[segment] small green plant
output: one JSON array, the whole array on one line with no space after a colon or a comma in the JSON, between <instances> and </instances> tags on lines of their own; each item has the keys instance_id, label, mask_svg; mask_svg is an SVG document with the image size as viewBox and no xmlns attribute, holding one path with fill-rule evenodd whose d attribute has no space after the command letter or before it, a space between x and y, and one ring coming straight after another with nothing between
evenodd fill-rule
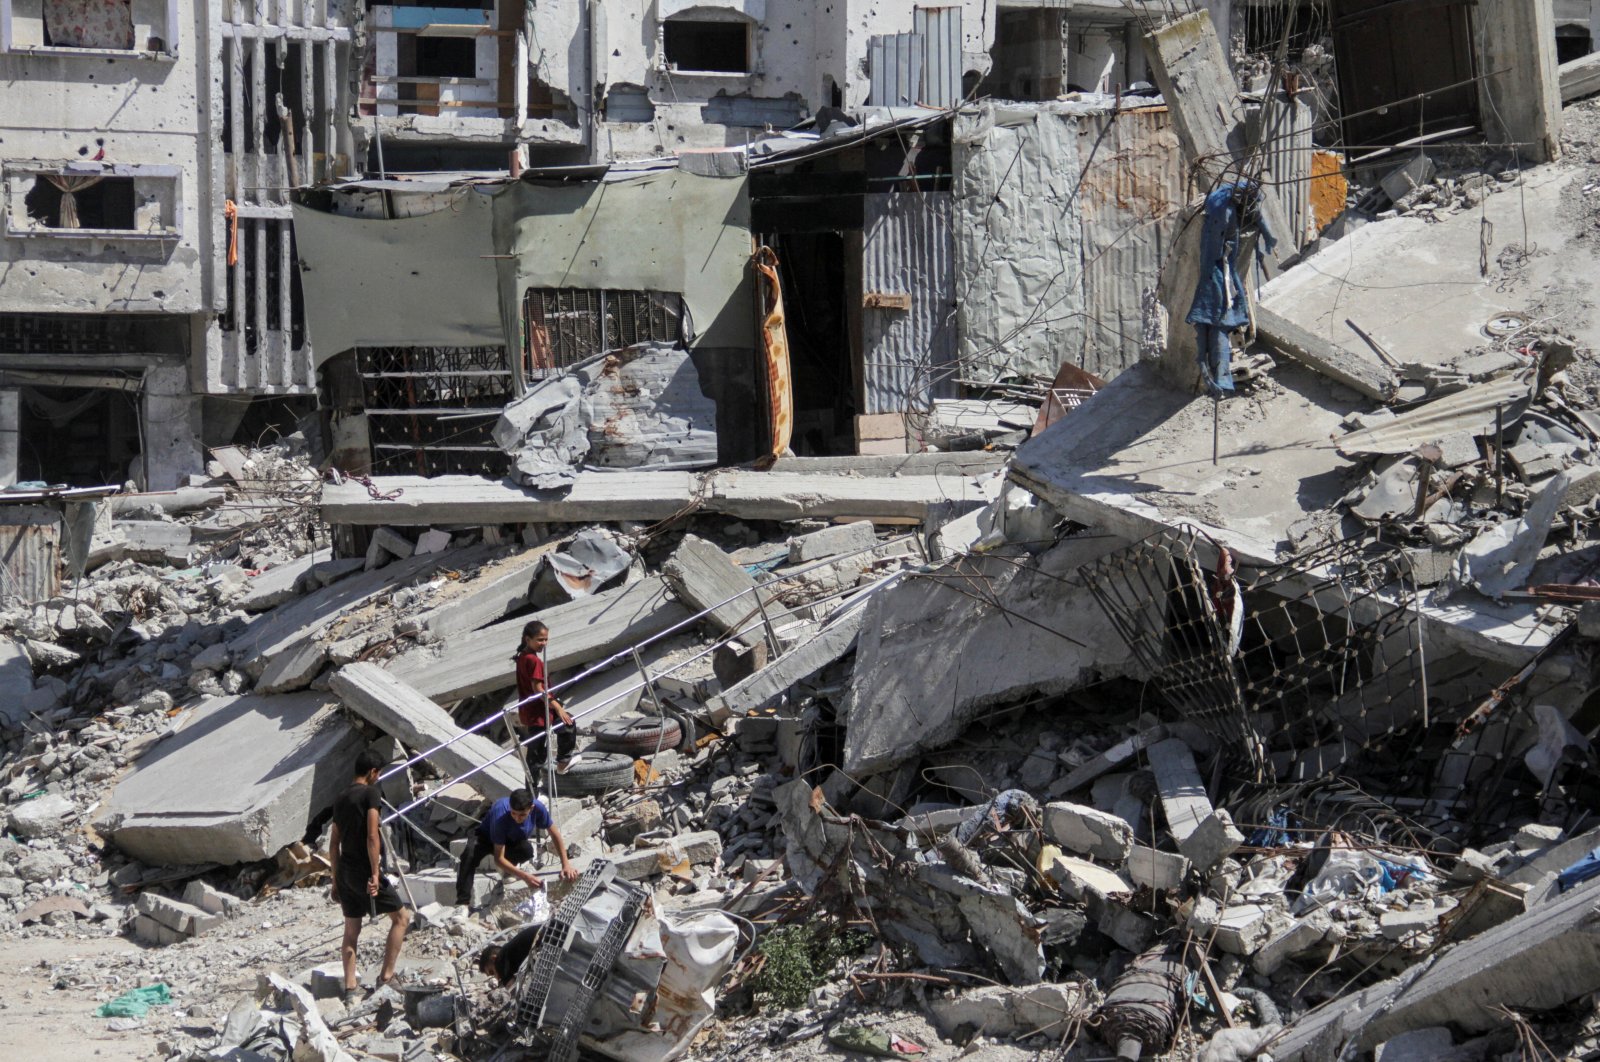
<instances>
[{"instance_id":1,"label":"small green plant","mask_svg":"<svg viewBox=\"0 0 1600 1062\"><path fill-rule=\"evenodd\" d=\"M862 931L840 929L825 921L777 927L762 936L756 948L764 962L750 984L757 999L764 1004L787 1009L803 1006L814 988L818 987L839 959L862 952L873 938Z\"/></svg>"}]
</instances>

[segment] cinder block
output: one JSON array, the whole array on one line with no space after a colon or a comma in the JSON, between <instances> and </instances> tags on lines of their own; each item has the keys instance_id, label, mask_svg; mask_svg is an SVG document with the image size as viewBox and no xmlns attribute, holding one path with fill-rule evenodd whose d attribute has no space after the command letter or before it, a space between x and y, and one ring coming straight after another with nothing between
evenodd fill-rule
<instances>
[{"instance_id":1,"label":"cinder block","mask_svg":"<svg viewBox=\"0 0 1600 1062\"><path fill-rule=\"evenodd\" d=\"M210 914L229 916L236 912L242 901L237 897L224 893L197 879L188 883L183 894L183 901Z\"/></svg>"},{"instance_id":2,"label":"cinder block","mask_svg":"<svg viewBox=\"0 0 1600 1062\"><path fill-rule=\"evenodd\" d=\"M1244 844L1244 836L1234 825L1226 810L1217 809L1200 822L1190 835L1179 842L1180 851L1202 870L1210 870Z\"/></svg>"},{"instance_id":3,"label":"cinder block","mask_svg":"<svg viewBox=\"0 0 1600 1062\"><path fill-rule=\"evenodd\" d=\"M1258 948L1251 963L1259 974L1270 976L1288 959L1311 948L1326 936L1330 923L1325 913L1317 911L1304 918L1296 920L1278 931Z\"/></svg>"},{"instance_id":4,"label":"cinder block","mask_svg":"<svg viewBox=\"0 0 1600 1062\"><path fill-rule=\"evenodd\" d=\"M807 534L793 537L788 540L789 558L790 563L801 563L870 549L876 545L876 534L871 521L856 521L847 524L837 525Z\"/></svg>"},{"instance_id":5,"label":"cinder block","mask_svg":"<svg viewBox=\"0 0 1600 1062\"><path fill-rule=\"evenodd\" d=\"M133 932L136 938L146 943L158 946L164 946L176 943L186 938L186 935L164 925L147 915L141 914L136 916L133 923Z\"/></svg>"},{"instance_id":6,"label":"cinder block","mask_svg":"<svg viewBox=\"0 0 1600 1062\"><path fill-rule=\"evenodd\" d=\"M208 913L202 909L180 901L167 898L152 892L143 892L136 903L136 911L183 935L198 935L221 923L222 915Z\"/></svg>"}]
</instances>

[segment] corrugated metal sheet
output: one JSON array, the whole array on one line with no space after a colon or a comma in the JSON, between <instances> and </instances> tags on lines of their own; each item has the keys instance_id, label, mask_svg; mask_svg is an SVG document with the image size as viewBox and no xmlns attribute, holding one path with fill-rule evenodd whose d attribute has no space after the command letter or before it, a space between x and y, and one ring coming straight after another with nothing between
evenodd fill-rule
<instances>
[{"instance_id":1,"label":"corrugated metal sheet","mask_svg":"<svg viewBox=\"0 0 1600 1062\"><path fill-rule=\"evenodd\" d=\"M1178 144L1165 108L1143 108L1117 113L1070 103L984 105L958 113L955 130L956 273L961 324L958 345L964 379L984 381L1021 373L1049 382L1065 362L1109 379L1141 357L1147 291L1153 293L1188 195Z\"/></svg>"},{"instance_id":2,"label":"corrugated metal sheet","mask_svg":"<svg viewBox=\"0 0 1600 1062\"><path fill-rule=\"evenodd\" d=\"M953 368L956 352L953 246L953 206L950 192L896 192L864 197L863 288L869 299L873 294L910 295L909 309L865 306L863 314L865 414L917 412L929 410L931 398L954 397L956 390Z\"/></svg>"},{"instance_id":3,"label":"corrugated metal sheet","mask_svg":"<svg viewBox=\"0 0 1600 1062\"><path fill-rule=\"evenodd\" d=\"M1143 352L1147 310L1175 236L1187 195L1180 146L1165 108L1148 108L1084 120L1086 142L1110 123L1084 176L1081 199L1084 304L1087 316L1077 365L1107 380L1136 362Z\"/></svg>"},{"instance_id":4,"label":"corrugated metal sheet","mask_svg":"<svg viewBox=\"0 0 1600 1062\"><path fill-rule=\"evenodd\" d=\"M959 6L929 8L917 7L914 13L914 30L924 38L923 85L921 103L932 107L949 108L958 105L961 100L962 48L961 10Z\"/></svg>"},{"instance_id":5,"label":"corrugated metal sheet","mask_svg":"<svg viewBox=\"0 0 1600 1062\"><path fill-rule=\"evenodd\" d=\"M901 34L872 36L869 41L870 103L874 106L899 107L914 106L921 96L924 40L918 32Z\"/></svg>"},{"instance_id":6,"label":"corrugated metal sheet","mask_svg":"<svg viewBox=\"0 0 1600 1062\"><path fill-rule=\"evenodd\" d=\"M58 595L59 585L61 514L45 506L0 506L0 596L20 598L24 602L40 603Z\"/></svg>"},{"instance_id":7,"label":"corrugated metal sheet","mask_svg":"<svg viewBox=\"0 0 1600 1062\"><path fill-rule=\"evenodd\" d=\"M1265 169L1270 189L1289 225L1290 232L1276 235L1285 244L1285 255L1305 245L1315 235L1309 204L1311 168L1314 149L1312 137L1313 116L1310 106L1297 99L1290 106L1276 100L1266 120L1271 126L1256 134L1263 147ZM1251 116L1252 129L1261 130L1264 110L1258 107Z\"/></svg>"}]
</instances>

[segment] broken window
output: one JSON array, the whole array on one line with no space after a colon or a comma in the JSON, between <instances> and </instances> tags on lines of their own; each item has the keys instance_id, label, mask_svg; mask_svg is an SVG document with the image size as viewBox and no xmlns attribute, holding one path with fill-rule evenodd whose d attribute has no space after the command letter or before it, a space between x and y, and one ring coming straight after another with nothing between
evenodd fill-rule
<instances>
[{"instance_id":1,"label":"broken window","mask_svg":"<svg viewBox=\"0 0 1600 1062\"><path fill-rule=\"evenodd\" d=\"M375 41L368 58L360 104L363 112L387 116L414 114L463 118L512 116L510 78L514 68L515 36L509 20L521 18L521 5L508 5L503 19L493 3L459 0L453 3L431 3L427 6L378 4L369 7L369 25Z\"/></svg>"},{"instance_id":2,"label":"broken window","mask_svg":"<svg viewBox=\"0 0 1600 1062\"><path fill-rule=\"evenodd\" d=\"M681 294L622 290L531 288L526 291L523 305L524 363L533 378L542 378L604 352L646 342L687 344L691 330Z\"/></svg>"},{"instance_id":3,"label":"broken window","mask_svg":"<svg viewBox=\"0 0 1600 1062\"><path fill-rule=\"evenodd\" d=\"M663 24L663 53L667 67L672 70L726 73L746 73L750 70L747 25L744 21L700 21L685 19L671 19Z\"/></svg>"},{"instance_id":4,"label":"broken window","mask_svg":"<svg viewBox=\"0 0 1600 1062\"><path fill-rule=\"evenodd\" d=\"M384 347L356 348L356 365L362 384L364 409L371 446L371 467L376 473L433 475L463 474L499 477L510 467L506 454L494 443L491 431L503 407L512 398L511 375L504 346L476 347Z\"/></svg>"},{"instance_id":5,"label":"broken window","mask_svg":"<svg viewBox=\"0 0 1600 1062\"><path fill-rule=\"evenodd\" d=\"M990 73L981 83L979 93L1005 99L1028 100L1051 100L1062 92L1064 64L1062 12L1058 9L1019 10L1002 8L997 14L994 44L990 52L993 62Z\"/></svg>"},{"instance_id":6,"label":"broken window","mask_svg":"<svg viewBox=\"0 0 1600 1062\"><path fill-rule=\"evenodd\" d=\"M106 238L107 233L119 234L118 238L170 238L179 235L177 167L86 163L7 163L4 176L6 199L10 206L6 219L6 233L15 236L65 236L79 233Z\"/></svg>"},{"instance_id":7,"label":"broken window","mask_svg":"<svg viewBox=\"0 0 1600 1062\"><path fill-rule=\"evenodd\" d=\"M25 201L28 218L45 227L55 229L135 229L134 179L130 178L68 175L41 175L35 179Z\"/></svg>"},{"instance_id":8,"label":"broken window","mask_svg":"<svg viewBox=\"0 0 1600 1062\"><path fill-rule=\"evenodd\" d=\"M1593 50L1591 33L1587 27L1579 24L1567 24L1556 27L1556 51L1558 63L1566 63L1590 54Z\"/></svg>"},{"instance_id":9,"label":"broken window","mask_svg":"<svg viewBox=\"0 0 1600 1062\"><path fill-rule=\"evenodd\" d=\"M168 20L172 8L162 0L0 0L0 40L8 51L121 51L175 55L175 33Z\"/></svg>"}]
</instances>

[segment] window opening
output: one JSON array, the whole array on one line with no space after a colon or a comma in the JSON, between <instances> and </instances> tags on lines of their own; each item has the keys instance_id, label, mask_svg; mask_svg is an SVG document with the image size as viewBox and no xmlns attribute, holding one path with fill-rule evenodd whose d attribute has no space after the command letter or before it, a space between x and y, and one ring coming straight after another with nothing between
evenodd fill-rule
<instances>
[{"instance_id":1,"label":"window opening","mask_svg":"<svg viewBox=\"0 0 1600 1062\"><path fill-rule=\"evenodd\" d=\"M44 44L50 47L69 47L130 50L134 48L134 26L131 0L43 0Z\"/></svg>"},{"instance_id":2,"label":"window opening","mask_svg":"<svg viewBox=\"0 0 1600 1062\"><path fill-rule=\"evenodd\" d=\"M533 379L545 378L600 353L648 342L686 344L691 335L681 294L646 291L529 288L523 303L524 362Z\"/></svg>"},{"instance_id":3,"label":"window opening","mask_svg":"<svg viewBox=\"0 0 1600 1062\"><path fill-rule=\"evenodd\" d=\"M670 20L663 25L663 43L665 59L669 67L676 70L739 73L749 72L747 29L744 23L731 21L710 21Z\"/></svg>"},{"instance_id":4,"label":"window opening","mask_svg":"<svg viewBox=\"0 0 1600 1062\"><path fill-rule=\"evenodd\" d=\"M47 174L37 178L23 201L29 218L51 229L112 229L131 230L135 228L135 206L134 179L130 177L106 177L85 175Z\"/></svg>"}]
</instances>

